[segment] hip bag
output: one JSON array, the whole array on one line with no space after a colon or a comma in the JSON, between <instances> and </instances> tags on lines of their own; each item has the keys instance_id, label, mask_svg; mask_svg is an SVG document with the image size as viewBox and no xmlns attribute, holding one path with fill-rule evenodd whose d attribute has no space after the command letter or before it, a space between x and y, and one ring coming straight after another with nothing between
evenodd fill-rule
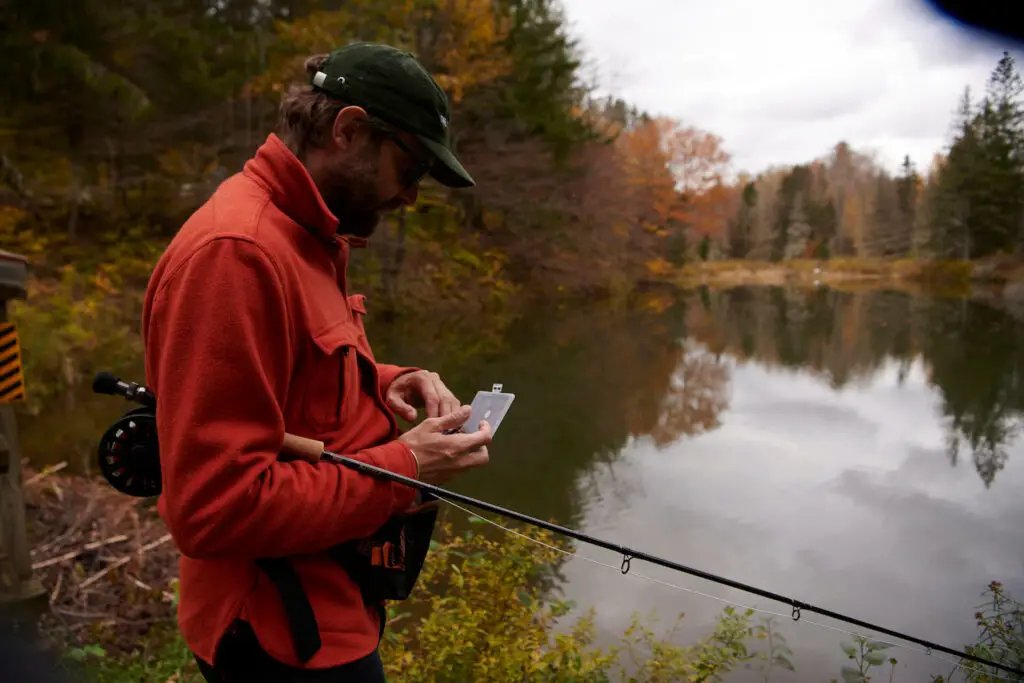
<instances>
[{"instance_id":1,"label":"hip bag","mask_svg":"<svg viewBox=\"0 0 1024 683\"><path fill-rule=\"evenodd\" d=\"M422 505L391 518L370 537L349 541L330 548L325 552L359 587L364 603L378 607L380 619L379 638L383 636L386 620L385 602L406 600L412 593L428 552L438 512L439 500L424 492ZM287 558L263 558L256 561L257 566L270 578L279 592L292 634L296 657L305 664L322 646L319 628L314 611L297 573Z\"/></svg>"}]
</instances>

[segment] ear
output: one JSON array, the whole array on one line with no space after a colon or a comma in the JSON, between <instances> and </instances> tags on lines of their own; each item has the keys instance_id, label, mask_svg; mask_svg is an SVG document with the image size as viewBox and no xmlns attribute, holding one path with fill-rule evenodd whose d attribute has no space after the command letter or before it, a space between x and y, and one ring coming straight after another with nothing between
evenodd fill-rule
<instances>
[{"instance_id":1,"label":"ear","mask_svg":"<svg viewBox=\"0 0 1024 683\"><path fill-rule=\"evenodd\" d=\"M332 131L332 140L339 149L344 150L351 148L359 130L359 125L368 115L365 110L357 106L346 106L340 110L334 121Z\"/></svg>"}]
</instances>

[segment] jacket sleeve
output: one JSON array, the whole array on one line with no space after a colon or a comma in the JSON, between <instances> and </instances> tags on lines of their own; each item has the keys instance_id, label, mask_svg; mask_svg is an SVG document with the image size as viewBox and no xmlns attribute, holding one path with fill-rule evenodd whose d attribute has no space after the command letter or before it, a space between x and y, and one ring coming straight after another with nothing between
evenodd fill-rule
<instances>
[{"instance_id":1,"label":"jacket sleeve","mask_svg":"<svg viewBox=\"0 0 1024 683\"><path fill-rule=\"evenodd\" d=\"M157 417L164 485L158 508L180 550L189 557L269 557L316 552L346 540L371 534L393 513L406 508L415 496L412 488L363 475L345 467L324 462L278 461L285 431L282 407L288 390L295 350L287 299L275 263L263 249L246 238L234 237L209 241L160 283L147 302L145 321L147 379L157 395ZM414 478L416 465L408 448L398 440L350 455Z\"/></svg>"}]
</instances>

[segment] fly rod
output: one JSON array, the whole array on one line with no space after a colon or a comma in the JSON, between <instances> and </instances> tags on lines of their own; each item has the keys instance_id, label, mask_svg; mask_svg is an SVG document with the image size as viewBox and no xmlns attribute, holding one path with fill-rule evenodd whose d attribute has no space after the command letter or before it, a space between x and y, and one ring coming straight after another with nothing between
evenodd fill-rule
<instances>
[{"instance_id":1,"label":"fly rod","mask_svg":"<svg viewBox=\"0 0 1024 683\"><path fill-rule=\"evenodd\" d=\"M510 509L455 492L325 450L322 442L286 433L285 450L304 459L312 459L315 454L318 459L343 465L367 475L410 486L441 499L455 501L582 541L623 555L621 573L628 574L631 560L637 559L790 605L793 619L798 620L804 610L917 644L923 647L966 659L1018 675L1024 675L1024 671L934 643L769 591L723 577L602 539Z\"/></svg>"},{"instance_id":2,"label":"fly rod","mask_svg":"<svg viewBox=\"0 0 1024 683\"><path fill-rule=\"evenodd\" d=\"M798 621L804 610L869 630L885 634L933 650L1024 677L1023 670L909 635L770 591L697 569L569 528L418 480L326 450L324 442L285 433L281 452L315 463L323 461L342 465L366 475L405 485L443 500L454 501L578 540L623 555L621 573L627 575L632 560L637 559L792 606L792 619ZM109 373L98 373L92 387L98 393L120 395L143 406L127 413L109 428L100 443L100 468L105 477L118 491L136 496L157 495L160 491L160 474L155 419L156 396L144 386L122 380Z\"/></svg>"}]
</instances>

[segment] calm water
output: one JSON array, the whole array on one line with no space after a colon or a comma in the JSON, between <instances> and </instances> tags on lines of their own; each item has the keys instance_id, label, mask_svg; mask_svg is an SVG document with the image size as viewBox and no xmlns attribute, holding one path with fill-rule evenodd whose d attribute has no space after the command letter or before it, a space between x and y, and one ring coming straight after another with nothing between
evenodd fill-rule
<instances>
[{"instance_id":1,"label":"calm water","mask_svg":"<svg viewBox=\"0 0 1024 683\"><path fill-rule=\"evenodd\" d=\"M881 292L861 294L746 288L669 298L648 297L624 313L597 307L547 311L500 329L475 325L427 330L374 322L370 333L380 359L436 369L464 400L497 381L518 396L491 449L491 465L452 486L458 490L695 567L958 648L975 639L974 613L986 584L995 578L1024 600L1024 451L1016 437L1024 407L1024 317L986 303ZM581 554L615 566L611 569L573 558L563 570L565 597L596 610L602 645L618 639L634 613L656 610L664 627L686 612L679 640L691 642L707 634L723 603L637 578L639 572L686 589L788 614L788 607L634 560L628 577L618 573L621 557L581 544ZM806 612L801 621L777 620L794 651L795 673L775 670L772 681L840 679L842 635L807 624L807 620L845 626ZM919 681L952 668L934 657L892 649L900 663L895 680ZM39 445L47 437L28 423L24 442L34 460L53 460ZM729 680L764 680L740 671ZM117 402L104 409L111 418L124 408Z\"/></svg>"},{"instance_id":2,"label":"calm water","mask_svg":"<svg viewBox=\"0 0 1024 683\"><path fill-rule=\"evenodd\" d=\"M391 359L438 368L465 399L496 381L518 396L493 445L491 465L454 487L462 491L670 559L957 648L975 639L974 613L987 582L997 578L1024 599L1024 450L1016 435L1024 408L1024 320L982 302L921 298L895 293L848 294L757 288L694 294L681 300L651 301L630 313L570 309L519 323L493 349L464 360L419 346L409 334L377 334ZM723 604L573 558L564 570L566 597L596 609L603 643L618 639L635 611L657 610L664 628L685 611L681 641L705 636ZM845 626L806 612L801 621L777 620L793 649L797 673L774 670L772 681L840 679L842 635L806 624L806 619ZM787 614L788 607L634 560L631 569L681 587ZM893 648L899 664L895 680L919 681L952 668L936 658ZM579 553L618 567L622 557L581 544ZM764 680L740 671L731 680Z\"/></svg>"}]
</instances>

